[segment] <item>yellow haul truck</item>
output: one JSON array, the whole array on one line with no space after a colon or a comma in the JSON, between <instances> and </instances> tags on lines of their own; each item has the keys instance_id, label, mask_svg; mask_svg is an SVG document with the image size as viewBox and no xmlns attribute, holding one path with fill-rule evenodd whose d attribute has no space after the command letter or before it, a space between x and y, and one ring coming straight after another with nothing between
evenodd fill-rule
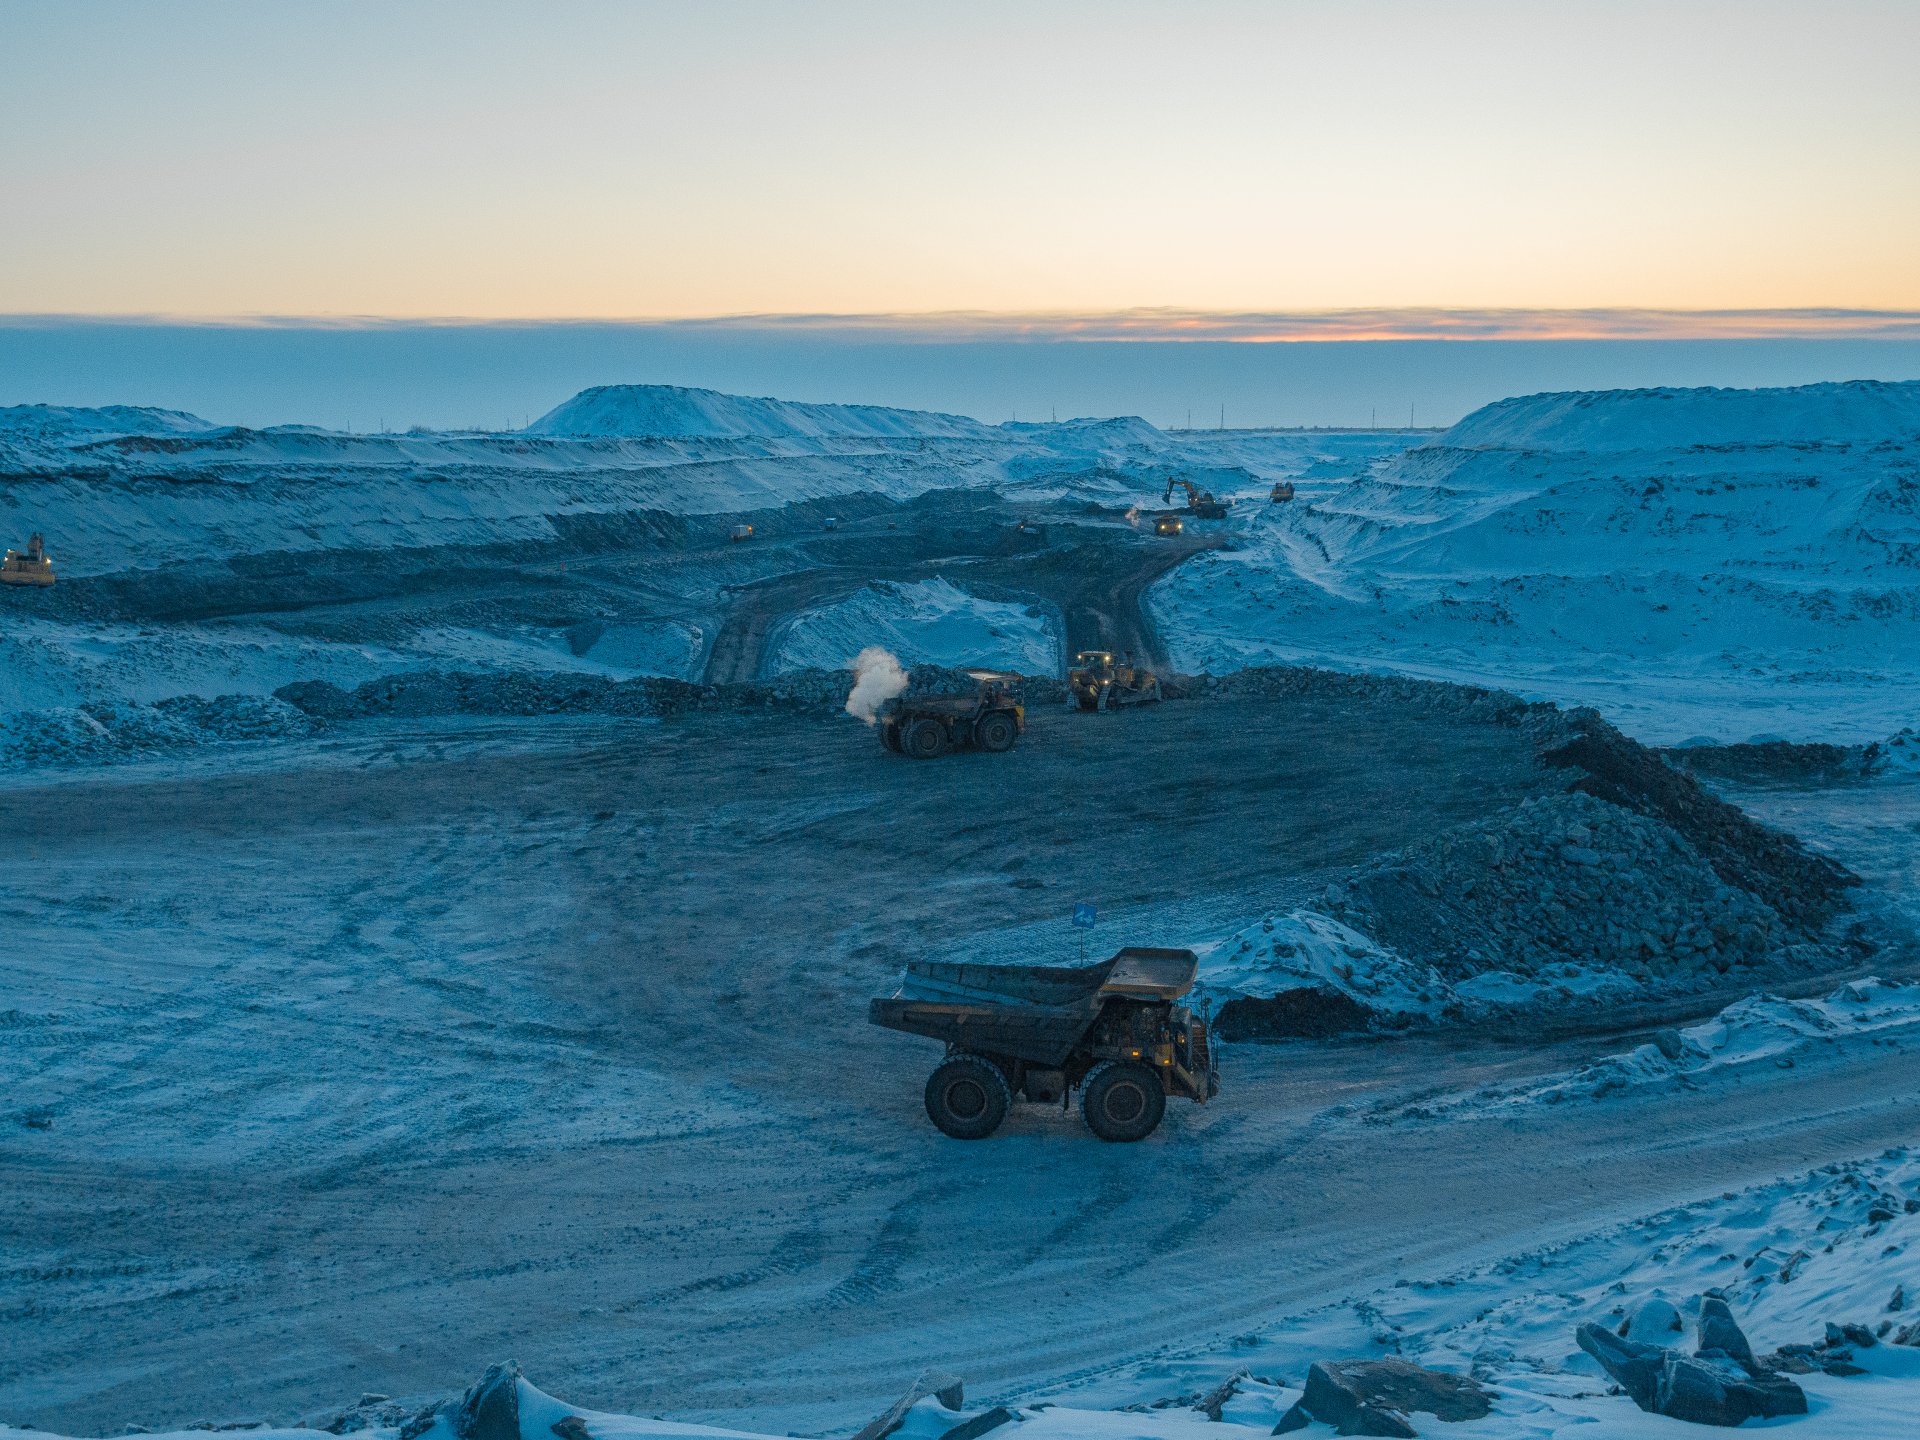
<instances>
[{"instance_id":1,"label":"yellow haul truck","mask_svg":"<svg viewBox=\"0 0 1920 1440\"><path fill-rule=\"evenodd\" d=\"M998 1128L1016 1099L1061 1105L1078 1089L1085 1123L1101 1139L1118 1142L1140 1140L1158 1128L1169 1095L1204 1103L1218 1094L1219 1082L1206 1020L1177 1002L1192 990L1198 961L1190 950L1129 947L1098 964L1065 967L910 961L895 995L870 1001L870 1023L945 1042L948 1054L926 1083L926 1113L939 1129L956 1139L984 1139Z\"/></svg>"}]
</instances>

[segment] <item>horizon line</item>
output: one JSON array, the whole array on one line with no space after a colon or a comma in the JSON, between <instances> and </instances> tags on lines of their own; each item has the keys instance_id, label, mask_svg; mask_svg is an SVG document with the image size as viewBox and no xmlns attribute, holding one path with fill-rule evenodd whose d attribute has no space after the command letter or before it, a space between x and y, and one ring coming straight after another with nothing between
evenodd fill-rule
<instances>
[{"instance_id":1,"label":"horizon line","mask_svg":"<svg viewBox=\"0 0 1920 1440\"><path fill-rule=\"evenodd\" d=\"M1846 339L1920 339L1920 311L1825 307L1680 310L1647 307L1527 308L1371 307L1300 311L1214 311L1145 307L1105 312L1000 312L750 313L694 317L506 317L334 315L0 312L0 329L122 327L254 330L355 330L593 328L682 331L766 331L930 343L982 341L1287 344L1340 342Z\"/></svg>"}]
</instances>

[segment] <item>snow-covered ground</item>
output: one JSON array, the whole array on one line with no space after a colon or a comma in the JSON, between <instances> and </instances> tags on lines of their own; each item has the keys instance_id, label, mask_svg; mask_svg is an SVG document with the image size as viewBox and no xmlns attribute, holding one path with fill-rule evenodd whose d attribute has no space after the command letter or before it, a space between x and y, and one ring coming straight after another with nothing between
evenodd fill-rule
<instances>
[{"instance_id":1,"label":"snow-covered ground","mask_svg":"<svg viewBox=\"0 0 1920 1440\"><path fill-rule=\"evenodd\" d=\"M1691 1350L1703 1296L1722 1297L1757 1354L1792 1345L1831 1351L1829 1327L1850 1327L1840 1374L1805 1365L1788 1373L1805 1394L1807 1414L1749 1426L1812 1440L1911 1440L1920 1406L1920 1331L1913 1317L1920 1283L1920 1157L1896 1147L1868 1160L1838 1163L1771 1183L1711 1195L1550 1245L1516 1250L1495 1262L1448 1273L1404 1277L1393 1285L1259 1321L1224 1343L1181 1348L1060 1385L976 1399L934 1364L928 1394L893 1417L898 1440L938 1440L966 1425L1014 1440L1231 1440L1268 1435L1302 1396L1306 1372L1315 1363L1391 1356L1478 1382L1490 1405L1482 1418L1442 1422L1416 1409L1405 1416L1426 1433L1467 1440L1641 1440L1689 1433L1692 1426L1639 1411L1573 1338L1577 1325L1590 1322L1643 1341ZM519 1440L774 1440L766 1432L674 1422L568 1404L523 1380L508 1380ZM452 1402L434 1411L375 1394L323 1424L387 1440L418 1410L409 1433L430 1440L461 1440ZM256 1425L259 1440L303 1440L313 1430ZM51 1432L0 1425L5 1440L55 1440ZM1296 1432L1311 1438L1337 1432L1316 1420ZM164 1432L172 1440L190 1440L203 1430Z\"/></svg>"},{"instance_id":2,"label":"snow-covered ground","mask_svg":"<svg viewBox=\"0 0 1920 1440\"><path fill-rule=\"evenodd\" d=\"M1296 661L1468 681L1565 703L1592 704L1639 739L1671 743L1698 736L1739 742L1761 734L1852 743L1886 738L1920 709L1920 385L1860 384L1777 391L1658 391L1524 397L1477 411L1439 439L1379 462L1361 474L1233 521L1241 547L1196 558L1150 592L1150 605L1183 668L1219 671L1255 662Z\"/></svg>"},{"instance_id":3,"label":"snow-covered ground","mask_svg":"<svg viewBox=\"0 0 1920 1440\"><path fill-rule=\"evenodd\" d=\"M1058 622L1029 604L984 599L944 579L915 583L874 582L846 600L794 615L774 644L770 669L775 673L807 668L842 669L867 645L882 645L908 665L924 663L953 667L981 667L1030 674L1053 674L1059 670L1061 645Z\"/></svg>"},{"instance_id":4,"label":"snow-covered ground","mask_svg":"<svg viewBox=\"0 0 1920 1440\"><path fill-rule=\"evenodd\" d=\"M35 1223L0 1238L0 1318L33 1352L0 1365L13 1408L159 1420L172 1380L215 1422L271 1412L289 1386L454 1386L477 1345L547 1365L600 1411L523 1391L526 1440L577 1413L588 1440L844 1432L880 1376L948 1363L980 1382L960 1412L922 1400L900 1433L929 1440L996 1403L1025 1440L1201 1440L1272 1431L1313 1361L1393 1353L1479 1378L1496 1396L1493 1416L1425 1430L1506 1440L1683 1434L1610 1393L1572 1329L1722 1290L1760 1348L1818 1340L1827 1321L1877 1327L1919 1292L1920 1163L1910 1151L1920 991L1889 979L1805 999L1759 996L1642 1044L1487 1045L1434 1035L1228 1052L1226 1102L1185 1112L1143 1147L1096 1147L1070 1118L1029 1108L990 1147L948 1145L922 1124L916 1088L847 1064L846 1024L883 962L922 950L1036 955L1071 932L1003 899L1054 884L1089 834L960 827L920 862L901 864L896 785L965 787L966 770L892 772L726 717L697 734L641 722L309 733L264 700L248 715L288 759L191 760L37 789L0 872L12 963L0 968L0 1067L13 1098L0 1168ZM518 435L237 431L168 411L0 411L0 526L42 530L69 578L341 551L514 553L623 516L711 517L806 501L984 486L1069 510L1147 504L1176 476L1235 500L1226 550L1199 555L1153 591L1152 607L1183 669L1282 659L1472 680L1599 708L1643 738L1885 740L1891 775L1831 792L1750 793L1740 802L1866 874L1875 903L1912 906L1920 825L1912 727L1920 685L1920 385L1527 398L1489 407L1444 436L1161 432L1133 418L1006 426L871 407L805 406L650 386L590 390ZM89 708L427 669L697 675L724 591L784 575L770 547L718 547L709 574L605 582L632 608L597 621L513 619L463 604L342 635L332 617L126 621L20 608L0 631L0 754L19 727L98 725ZM1573 965L1449 980L1326 913L1283 853L1255 855L1235 885L1151 900L1125 843L1092 835L1117 894L1103 925L1202 950L1206 1000L1324 985L1400 1017L1523 1007L1546 990L1598 994L1618 977ZM952 580L875 581L776 627L770 667L837 666L875 642L908 659L1052 672L1064 637L1046 608ZM1920 1413L1920 1352L1885 1340L1856 1354L1862 1376L1803 1375L1812 1411L1790 1433L1892 1440ZM1116 792L1115 816L1218 807L1185 776L1154 767ZM1216 1422L1191 1402L1246 1369ZM778 787L813 766L833 782L801 795ZM399 1429L375 1403L360 1417L379 1440ZM1105 743L1090 719L1058 747Z\"/></svg>"}]
</instances>

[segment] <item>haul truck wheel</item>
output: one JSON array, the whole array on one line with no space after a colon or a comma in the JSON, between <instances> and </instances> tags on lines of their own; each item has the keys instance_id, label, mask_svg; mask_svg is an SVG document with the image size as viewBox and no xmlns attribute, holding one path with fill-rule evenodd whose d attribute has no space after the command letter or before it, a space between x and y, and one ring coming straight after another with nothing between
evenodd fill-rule
<instances>
[{"instance_id":1,"label":"haul truck wheel","mask_svg":"<svg viewBox=\"0 0 1920 1440\"><path fill-rule=\"evenodd\" d=\"M926 759L938 757L946 750L946 735L943 727L936 720L922 719L912 723L903 736L902 741L905 753L913 758Z\"/></svg>"},{"instance_id":2,"label":"haul truck wheel","mask_svg":"<svg viewBox=\"0 0 1920 1440\"><path fill-rule=\"evenodd\" d=\"M1114 1142L1136 1141L1154 1132L1163 1117L1166 1099L1158 1075L1147 1066L1127 1061L1109 1061L1095 1067L1084 1083L1082 1101L1083 1115L1090 1129L1103 1140Z\"/></svg>"},{"instance_id":3,"label":"haul truck wheel","mask_svg":"<svg viewBox=\"0 0 1920 1440\"><path fill-rule=\"evenodd\" d=\"M946 1061L934 1071L925 1088L926 1111L936 1127L952 1138L967 1140L986 1138L1001 1125L1013 1101L1004 1073L993 1063L980 1056L960 1055Z\"/></svg>"},{"instance_id":4,"label":"haul truck wheel","mask_svg":"<svg viewBox=\"0 0 1920 1440\"><path fill-rule=\"evenodd\" d=\"M896 754L902 753L902 747L898 725L889 721L881 724L881 739L886 749Z\"/></svg>"},{"instance_id":5,"label":"haul truck wheel","mask_svg":"<svg viewBox=\"0 0 1920 1440\"><path fill-rule=\"evenodd\" d=\"M984 750L995 753L1002 753L1012 749L1017 739L1017 727L1012 716L1002 712L993 712L984 717L977 728L977 737L980 745Z\"/></svg>"}]
</instances>

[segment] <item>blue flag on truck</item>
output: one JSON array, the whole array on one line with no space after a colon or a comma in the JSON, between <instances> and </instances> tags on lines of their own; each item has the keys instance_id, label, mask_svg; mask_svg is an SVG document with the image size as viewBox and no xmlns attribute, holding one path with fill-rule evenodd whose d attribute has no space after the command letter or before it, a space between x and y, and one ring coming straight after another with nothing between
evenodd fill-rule
<instances>
[{"instance_id":1,"label":"blue flag on truck","mask_svg":"<svg viewBox=\"0 0 1920 1440\"><path fill-rule=\"evenodd\" d=\"M1075 928L1090 929L1095 925L1097 911L1093 904L1085 902L1077 902L1074 907L1071 923Z\"/></svg>"}]
</instances>

